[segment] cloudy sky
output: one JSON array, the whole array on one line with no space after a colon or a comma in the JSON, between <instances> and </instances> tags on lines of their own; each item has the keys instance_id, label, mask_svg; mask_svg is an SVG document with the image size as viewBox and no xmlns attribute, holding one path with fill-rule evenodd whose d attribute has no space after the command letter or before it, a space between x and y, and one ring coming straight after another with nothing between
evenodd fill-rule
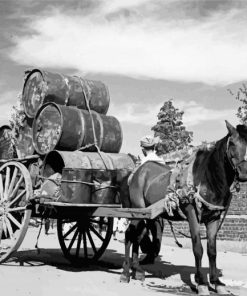
<instances>
[{"instance_id":1,"label":"cloudy sky","mask_svg":"<svg viewBox=\"0 0 247 296\"><path fill-rule=\"evenodd\" d=\"M231 89L234 93L247 79L247 1L211 0L79 0L62 1L41 0L0 0L0 102L1 106L0 125L7 123L11 106L15 104L17 95L22 91L24 69L41 68L70 75L80 75L86 78L101 80L109 87L111 99L109 114L117 117L121 122L124 140L122 152L140 153L139 140L143 135L152 134L151 127L157 122L157 113L165 101L173 98L174 105L184 111L184 123L189 131L194 131L194 145L204 140L210 141L219 139L226 135L225 118L234 125L238 123L236 114L239 103L227 90Z\"/></svg>"}]
</instances>

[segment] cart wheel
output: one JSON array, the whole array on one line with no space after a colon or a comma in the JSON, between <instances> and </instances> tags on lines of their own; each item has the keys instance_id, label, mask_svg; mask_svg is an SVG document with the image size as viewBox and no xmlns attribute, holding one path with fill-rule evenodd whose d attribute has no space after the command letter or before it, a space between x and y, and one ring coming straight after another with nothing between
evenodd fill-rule
<instances>
[{"instance_id":1,"label":"cart wheel","mask_svg":"<svg viewBox=\"0 0 247 296\"><path fill-rule=\"evenodd\" d=\"M0 263L4 262L17 251L25 236L28 227L31 214L31 210L27 209L28 201L33 195L31 178L27 169L22 163L12 161L2 165L0 168Z\"/></svg>"},{"instance_id":2,"label":"cart wheel","mask_svg":"<svg viewBox=\"0 0 247 296\"><path fill-rule=\"evenodd\" d=\"M107 247L110 241L113 230L113 218L105 217L84 217L76 220L68 219L58 219L57 224L58 237L60 245L64 255L72 264L77 266L81 266L91 261L95 261L99 259L103 254Z\"/></svg>"}]
</instances>

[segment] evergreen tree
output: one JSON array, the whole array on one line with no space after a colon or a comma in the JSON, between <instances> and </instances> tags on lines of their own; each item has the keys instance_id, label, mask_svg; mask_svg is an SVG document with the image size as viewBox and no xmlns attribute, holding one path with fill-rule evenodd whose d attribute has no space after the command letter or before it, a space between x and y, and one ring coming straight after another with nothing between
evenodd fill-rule
<instances>
[{"instance_id":1,"label":"evergreen tree","mask_svg":"<svg viewBox=\"0 0 247 296\"><path fill-rule=\"evenodd\" d=\"M159 155L178 150L183 149L189 145L192 141L193 133L189 131L188 132L182 122L184 112L173 106L172 100L164 102L164 104L161 108L157 116L158 117L158 121L156 125L152 127L155 137L159 137L160 141L157 146L157 152Z\"/></svg>"}]
</instances>

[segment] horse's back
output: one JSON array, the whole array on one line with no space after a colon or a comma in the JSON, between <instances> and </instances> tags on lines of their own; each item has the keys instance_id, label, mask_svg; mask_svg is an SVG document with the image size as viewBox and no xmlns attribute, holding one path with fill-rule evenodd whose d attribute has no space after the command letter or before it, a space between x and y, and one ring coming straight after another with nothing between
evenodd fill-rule
<instances>
[{"instance_id":1,"label":"horse's back","mask_svg":"<svg viewBox=\"0 0 247 296\"><path fill-rule=\"evenodd\" d=\"M152 161L148 161L142 165L137 169L132 178L129 184L130 200L132 207L141 208L146 207L165 197L167 187L170 181L170 171L171 171L170 167L163 163Z\"/></svg>"}]
</instances>

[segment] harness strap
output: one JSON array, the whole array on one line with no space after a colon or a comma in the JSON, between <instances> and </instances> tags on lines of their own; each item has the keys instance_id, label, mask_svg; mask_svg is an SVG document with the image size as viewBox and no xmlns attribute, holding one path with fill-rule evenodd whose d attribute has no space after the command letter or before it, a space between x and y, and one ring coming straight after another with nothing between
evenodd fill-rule
<instances>
[{"instance_id":1,"label":"harness strap","mask_svg":"<svg viewBox=\"0 0 247 296\"><path fill-rule=\"evenodd\" d=\"M209 210L225 210L225 207L223 206L218 206L210 203L205 200L200 194L200 188L201 184L199 184L198 188L197 186L197 191L194 195L194 197L197 201L198 203L198 201L205 205Z\"/></svg>"}]
</instances>

